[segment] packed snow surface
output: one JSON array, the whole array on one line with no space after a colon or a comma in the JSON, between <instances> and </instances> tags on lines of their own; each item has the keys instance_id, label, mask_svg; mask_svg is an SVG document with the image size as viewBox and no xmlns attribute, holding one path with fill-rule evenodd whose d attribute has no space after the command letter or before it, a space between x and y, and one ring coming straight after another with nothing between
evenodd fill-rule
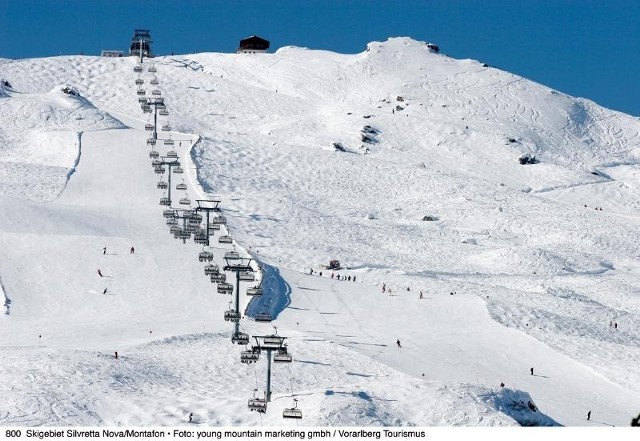
<instances>
[{"instance_id":1,"label":"packed snow surface","mask_svg":"<svg viewBox=\"0 0 640 441\"><path fill-rule=\"evenodd\" d=\"M640 409L640 278L639 251L640 121L472 60L457 60L433 52L422 42L394 37L353 56L287 46L272 54L197 54L145 59L142 73L134 73L135 59L79 56L0 61L0 288L5 314L0 317L0 425L180 425L192 420L205 425L405 426L460 425L627 425ZM266 354L255 364L240 364L241 347L230 342L233 326L222 318L234 297L218 294L197 257L204 248L214 253L214 264L225 266L224 254L234 249L251 260L259 280L240 284L241 330L251 335L284 335L294 362L272 365L272 398L266 414L248 411L247 400L265 396ZM163 96L169 115L159 115L156 150L163 157L175 150L185 173L171 175L173 208L196 208L196 199L217 199L227 222L211 238L211 248L171 237L159 201L168 191L156 188L161 175L152 168L145 126L154 120L140 109L139 98ZM302 421L282 419L282 411L295 405L304 412ZM265 295L250 302L244 291L260 281ZM253 320L266 312L275 319L270 324ZM332 258L341 261L339 270L325 269ZM218 236L229 234L233 244L218 243ZM521 166L525 154L538 162Z\"/></svg>"}]
</instances>

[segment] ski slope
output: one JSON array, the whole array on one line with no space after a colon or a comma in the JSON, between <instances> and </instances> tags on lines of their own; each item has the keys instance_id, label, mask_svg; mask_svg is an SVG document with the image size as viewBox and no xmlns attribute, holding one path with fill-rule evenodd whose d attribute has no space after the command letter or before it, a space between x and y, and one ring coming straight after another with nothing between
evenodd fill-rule
<instances>
[{"instance_id":1,"label":"ski slope","mask_svg":"<svg viewBox=\"0 0 640 441\"><path fill-rule=\"evenodd\" d=\"M456 60L430 51L424 43L395 37L353 56L286 46L273 54L195 54L147 59L140 77L132 71L136 60L80 56L0 61L0 106L0 278L6 313L0 317L1 392L0 425L181 425L192 412L197 423L208 425L296 425L280 415L297 398L305 426L627 425L640 409L637 366L640 361L638 235L638 120L471 60ZM139 108L134 79L144 78L146 91L160 89L170 112L157 125L171 124L171 131L159 131L158 152L167 153L163 140L171 138L186 172L172 181L186 183L187 191L173 190L173 199L219 197L233 245L213 244L214 262L222 266L224 252L234 249L260 263L265 295L251 303L243 293L241 329L251 335L285 335L294 363L273 366L273 399L264 415L247 410L247 399L264 392L266 363L240 364L241 347L230 343L232 326L222 318L231 298L216 293L197 257L203 246L173 239L163 218L144 125L151 121ZM261 311L277 318L271 325L252 320ZM522 166L517 159L524 154L534 155L541 163ZM337 258L344 268L333 273L320 267Z\"/></svg>"}]
</instances>

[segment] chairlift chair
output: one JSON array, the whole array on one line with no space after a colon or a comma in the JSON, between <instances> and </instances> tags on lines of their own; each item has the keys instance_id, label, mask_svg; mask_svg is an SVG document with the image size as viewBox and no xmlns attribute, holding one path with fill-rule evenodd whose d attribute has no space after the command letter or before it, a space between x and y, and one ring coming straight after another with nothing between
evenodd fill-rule
<instances>
[{"instance_id":1,"label":"chairlift chair","mask_svg":"<svg viewBox=\"0 0 640 441\"><path fill-rule=\"evenodd\" d=\"M247 345L249 342L249 335L245 333L241 332L237 332L232 335L231 339L232 343L242 345Z\"/></svg>"},{"instance_id":2,"label":"chairlift chair","mask_svg":"<svg viewBox=\"0 0 640 441\"><path fill-rule=\"evenodd\" d=\"M301 410L297 408L298 403L298 399L294 399L294 407L292 408L285 408L283 412L283 418L287 418L300 419L302 418L302 412Z\"/></svg>"},{"instance_id":3,"label":"chairlift chair","mask_svg":"<svg viewBox=\"0 0 640 441\"><path fill-rule=\"evenodd\" d=\"M176 225L172 225L170 228L170 233L174 235L174 236L178 234L181 230L181 228L180 227Z\"/></svg>"},{"instance_id":4,"label":"chairlift chair","mask_svg":"<svg viewBox=\"0 0 640 441\"><path fill-rule=\"evenodd\" d=\"M271 335L273 336L267 336L263 337L261 346L264 348L269 349L280 349L284 340L284 338L276 335Z\"/></svg>"},{"instance_id":5,"label":"chairlift chair","mask_svg":"<svg viewBox=\"0 0 640 441\"><path fill-rule=\"evenodd\" d=\"M138 89L137 91L137 95L142 96L142 95L146 95L146 91L143 89Z\"/></svg>"},{"instance_id":6,"label":"chairlift chair","mask_svg":"<svg viewBox=\"0 0 640 441\"><path fill-rule=\"evenodd\" d=\"M170 139L165 139L163 143L165 145L174 145L174 141L173 140L169 138Z\"/></svg>"},{"instance_id":7,"label":"chairlift chair","mask_svg":"<svg viewBox=\"0 0 640 441\"><path fill-rule=\"evenodd\" d=\"M150 84L155 85L157 85L159 82L157 78L155 77L154 77L150 80Z\"/></svg>"},{"instance_id":8,"label":"chairlift chair","mask_svg":"<svg viewBox=\"0 0 640 441\"><path fill-rule=\"evenodd\" d=\"M135 80L135 84L137 85L141 85L144 84L144 80L140 78L138 78Z\"/></svg>"},{"instance_id":9,"label":"chairlift chair","mask_svg":"<svg viewBox=\"0 0 640 441\"><path fill-rule=\"evenodd\" d=\"M196 231L194 234L194 242L198 244L200 244L207 245L208 239L206 235Z\"/></svg>"},{"instance_id":10,"label":"chairlift chair","mask_svg":"<svg viewBox=\"0 0 640 441\"><path fill-rule=\"evenodd\" d=\"M171 129L170 125L166 124L161 127L162 132L163 131L171 131Z\"/></svg>"},{"instance_id":11,"label":"chairlift chair","mask_svg":"<svg viewBox=\"0 0 640 441\"><path fill-rule=\"evenodd\" d=\"M158 159L153 159L151 163L152 166L154 167L158 167L162 166L162 161Z\"/></svg>"},{"instance_id":12,"label":"chairlift chair","mask_svg":"<svg viewBox=\"0 0 640 441\"><path fill-rule=\"evenodd\" d=\"M225 259L235 260L240 259L239 253L236 251L229 251L225 253L224 258Z\"/></svg>"},{"instance_id":13,"label":"chairlift chair","mask_svg":"<svg viewBox=\"0 0 640 441\"><path fill-rule=\"evenodd\" d=\"M215 230L216 231L217 231L221 229L219 224L209 224L210 235L213 235Z\"/></svg>"},{"instance_id":14,"label":"chairlift chair","mask_svg":"<svg viewBox=\"0 0 640 441\"><path fill-rule=\"evenodd\" d=\"M152 124L145 124L145 130L148 131L153 131L154 129L154 125Z\"/></svg>"},{"instance_id":15,"label":"chairlift chair","mask_svg":"<svg viewBox=\"0 0 640 441\"><path fill-rule=\"evenodd\" d=\"M160 166L154 168L154 172L157 174L164 174L166 170L165 169L164 167Z\"/></svg>"},{"instance_id":16,"label":"chairlift chair","mask_svg":"<svg viewBox=\"0 0 640 441\"><path fill-rule=\"evenodd\" d=\"M243 271L238 274L238 276L240 281L251 282L255 281L255 278L253 272L247 271Z\"/></svg>"},{"instance_id":17,"label":"chairlift chair","mask_svg":"<svg viewBox=\"0 0 640 441\"><path fill-rule=\"evenodd\" d=\"M171 150L167 152L166 156L169 158L177 158L178 156L176 151L172 150Z\"/></svg>"},{"instance_id":18,"label":"chairlift chair","mask_svg":"<svg viewBox=\"0 0 640 441\"><path fill-rule=\"evenodd\" d=\"M259 313L255 315L254 320L256 322L271 322L272 320L272 318L270 314L268 313Z\"/></svg>"},{"instance_id":19,"label":"chairlift chair","mask_svg":"<svg viewBox=\"0 0 640 441\"><path fill-rule=\"evenodd\" d=\"M183 229L181 229L177 234L173 234L176 239L188 239L191 237L191 233Z\"/></svg>"},{"instance_id":20,"label":"chairlift chair","mask_svg":"<svg viewBox=\"0 0 640 441\"><path fill-rule=\"evenodd\" d=\"M160 205L165 206L170 206L171 204L171 200L167 197L161 197L160 200Z\"/></svg>"},{"instance_id":21,"label":"chairlift chair","mask_svg":"<svg viewBox=\"0 0 640 441\"><path fill-rule=\"evenodd\" d=\"M149 153L149 158L154 159L160 158L159 157L159 152L155 150L151 150Z\"/></svg>"},{"instance_id":22,"label":"chairlift chair","mask_svg":"<svg viewBox=\"0 0 640 441\"><path fill-rule=\"evenodd\" d=\"M218 224L226 224L226 218L223 216L216 216L211 219L211 223Z\"/></svg>"},{"instance_id":23,"label":"chairlift chair","mask_svg":"<svg viewBox=\"0 0 640 441\"><path fill-rule=\"evenodd\" d=\"M157 96L161 95L161 91L157 89L153 89L155 90L152 90L151 94L155 96Z\"/></svg>"},{"instance_id":24,"label":"chairlift chair","mask_svg":"<svg viewBox=\"0 0 640 441\"><path fill-rule=\"evenodd\" d=\"M200 262L209 261L210 263L213 259L213 253L212 253L208 251L204 251L200 252L198 257Z\"/></svg>"},{"instance_id":25,"label":"chairlift chair","mask_svg":"<svg viewBox=\"0 0 640 441\"><path fill-rule=\"evenodd\" d=\"M156 144L156 140L152 138L148 138L147 140L147 144L150 145L155 146Z\"/></svg>"},{"instance_id":26,"label":"chairlift chair","mask_svg":"<svg viewBox=\"0 0 640 441\"><path fill-rule=\"evenodd\" d=\"M148 68L148 72L154 73L157 72L157 68L153 65Z\"/></svg>"},{"instance_id":27,"label":"chairlift chair","mask_svg":"<svg viewBox=\"0 0 640 441\"><path fill-rule=\"evenodd\" d=\"M219 269L218 265L210 264L209 264L205 266L204 270L204 274L206 275L210 275L219 274Z\"/></svg>"},{"instance_id":28,"label":"chairlift chair","mask_svg":"<svg viewBox=\"0 0 640 441\"><path fill-rule=\"evenodd\" d=\"M261 296L262 294L262 289L258 286L254 287L251 287L247 289L246 294L249 296Z\"/></svg>"},{"instance_id":29,"label":"chairlift chair","mask_svg":"<svg viewBox=\"0 0 640 441\"><path fill-rule=\"evenodd\" d=\"M139 97L138 100L139 104L147 104L147 98L145 97Z\"/></svg>"},{"instance_id":30,"label":"chairlift chair","mask_svg":"<svg viewBox=\"0 0 640 441\"><path fill-rule=\"evenodd\" d=\"M256 362L260 359L259 358L260 353L258 351L248 350L241 351L240 362L246 364L251 364Z\"/></svg>"},{"instance_id":31,"label":"chairlift chair","mask_svg":"<svg viewBox=\"0 0 640 441\"><path fill-rule=\"evenodd\" d=\"M292 355L287 352L286 348L282 348L275 354L273 359L274 363L291 363L292 361Z\"/></svg>"},{"instance_id":32,"label":"chairlift chair","mask_svg":"<svg viewBox=\"0 0 640 441\"><path fill-rule=\"evenodd\" d=\"M169 114L168 110L164 109L161 109L159 112L159 114L165 116L169 115Z\"/></svg>"},{"instance_id":33,"label":"chairlift chair","mask_svg":"<svg viewBox=\"0 0 640 441\"><path fill-rule=\"evenodd\" d=\"M228 310L224 312L224 319L225 321L236 322L240 321L241 317L241 313L234 310Z\"/></svg>"},{"instance_id":34,"label":"chairlift chair","mask_svg":"<svg viewBox=\"0 0 640 441\"><path fill-rule=\"evenodd\" d=\"M228 235L223 235L218 238L218 242L221 243L232 243L233 241L232 237Z\"/></svg>"},{"instance_id":35,"label":"chairlift chair","mask_svg":"<svg viewBox=\"0 0 640 441\"><path fill-rule=\"evenodd\" d=\"M166 218L174 218L176 217L176 213L175 210L167 209L163 211L163 217Z\"/></svg>"},{"instance_id":36,"label":"chairlift chair","mask_svg":"<svg viewBox=\"0 0 640 441\"><path fill-rule=\"evenodd\" d=\"M142 66L138 64L135 67L134 65L133 71L137 73L143 72L142 71Z\"/></svg>"},{"instance_id":37,"label":"chairlift chair","mask_svg":"<svg viewBox=\"0 0 640 441\"><path fill-rule=\"evenodd\" d=\"M222 273L217 273L219 274L212 274L210 277L210 281L213 283L224 283L226 280L226 274Z\"/></svg>"},{"instance_id":38,"label":"chairlift chair","mask_svg":"<svg viewBox=\"0 0 640 441\"><path fill-rule=\"evenodd\" d=\"M168 187L168 185L166 181L161 180L157 182L157 188L160 189L167 189Z\"/></svg>"},{"instance_id":39,"label":"chairlift chair","mask_svg":"<svg viewBox=\"0 0 640 441\"><path fill-rule=\"evenodd\" d=\"M184 205L189 205L191 204L191 200L188 197L184 197L184 198L179 199L179 204Z\"/></svg>"},{"instance_id":40,"label":"chairlift chair","mask_svg":"<svg viewBox=\"0 0 640 441\"><path fill-rule=\"evenodd\" d=\"M222 282L217 285L217 292L224 295L225 294L230 295L228 294L233 294L233 285L230 284L225 282Z\"/></svg>"},{"instance_id":41,"label":"chairlift chair","mask_svg":"<svg viewBox=\"0 0 640 441\"><path fill-rule=\"evenodd\" d=\"M173 169L174 174L175 173L177 174L181 174L185 171L184 170L182 167L178 166Z\"/></svg>"},{"instance_id":42,"label":"chairlift chair","mask_svg":"<svg viewBox=\"0 0 640 441\"><path fill-rule=\"evenodd\" d=\"M185 183L184 182L176 185L176 190L187 190L187 187ZM201 222L197 222L198 224Z\"/></svg>"},{"instance_id":43,"label":"chairlift chair","mask_svg":"<svg viewBox=\"0 0 640 441\"><path fill-rule=\"evenodd\" d=\"M168 218L166 221L166 225L171 226L176 225L178 224L178 220L174 218Z\"/></svg>"},{"instance_id":44,"label":"chairlift chair","mask_svg":"<svg viewBox=\"0 0 640 441\"><path fill-rule=\"evenodd\" d=\"M260 413L266 413L267 409L267 403L266 399L254 398L248 400L248 408L252 411L256 411Z\"/></svg>"},{"instance_id":45,"label":"chairlift chair","mask_svg":"<svg viewBox=\"0 0 640 441\"><path fill-rule=\"evenodd\" d=\"M197 212L193 212L193 213L189 215L189 218L198 222L198 223L202 222L203 218L202 215L198 214Z\"/></svg>"}]
</instances>

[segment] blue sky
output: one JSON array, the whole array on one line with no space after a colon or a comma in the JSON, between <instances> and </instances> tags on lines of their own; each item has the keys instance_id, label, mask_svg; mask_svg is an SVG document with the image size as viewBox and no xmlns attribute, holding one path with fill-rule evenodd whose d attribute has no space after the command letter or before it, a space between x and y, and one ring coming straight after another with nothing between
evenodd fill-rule
<instances>
[{"instance_id":1,"label":"blue sky","mask_svg":"<svg viewBox=\"0 0 640 441\"><path fill-rule=\"evenodd\" d=\"M640 116L640 79L638 73L640 50L640 1L635 0L341 0L222 1L218 0L0 0L0 58L26 58L75 54L98 55L102 49L127 49L134 28L150 28L154 40L153 49L156 54L207 52L233 52L241 39L254 33L270 40L272 49L292 45L349 53L362 52L369 41L382 41L391 36L405 36L438 44L443 52L455 58L473 58L544 84L571 95L589 98L606 107Z\"/></svg>"}]
</instances>

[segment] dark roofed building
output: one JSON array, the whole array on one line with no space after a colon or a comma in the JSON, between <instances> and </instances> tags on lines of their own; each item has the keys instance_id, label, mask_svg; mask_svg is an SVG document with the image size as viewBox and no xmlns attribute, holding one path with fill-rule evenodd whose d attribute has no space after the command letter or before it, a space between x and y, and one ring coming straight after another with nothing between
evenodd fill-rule
<instances>
[{"instance_id":1,"label":"dark roofed building","mask_svg":"<svg viewBox=\"0 0 640 441\"><path fill-rule=\"evenodd\" d=\"M269 49L270 43L269 41L254 35L240 41L240 45L236 53L265 53Z\"/></svg>"}]
</instances>

